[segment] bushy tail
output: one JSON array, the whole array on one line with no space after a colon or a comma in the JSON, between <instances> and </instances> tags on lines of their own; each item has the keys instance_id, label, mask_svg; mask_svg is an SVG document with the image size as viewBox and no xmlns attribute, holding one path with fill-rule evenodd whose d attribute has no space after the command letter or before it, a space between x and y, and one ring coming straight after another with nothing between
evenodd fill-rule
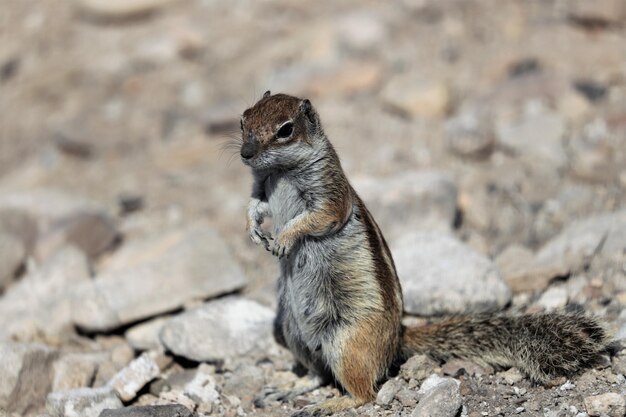
<instances>
[{"instance_id":1,"label":"bushy tail","mask_svg":"<svg viewBox=\"0 0 626 417\"><path fill-rule=\"evenodd\" d=\"M455 316L436 323L418 327L408 327L404 329L403 346L407 354L423 353L440 360L455 358L466 358L483 365L502 366L514 366L524 372L535 382L545 383L557 376L566 376L586 367L591 366L599 359L599 354L607 349L610 339L602 325L595 319L579 313L547 313L518 316L490 315Z\"/></svg>"}]
</instances>

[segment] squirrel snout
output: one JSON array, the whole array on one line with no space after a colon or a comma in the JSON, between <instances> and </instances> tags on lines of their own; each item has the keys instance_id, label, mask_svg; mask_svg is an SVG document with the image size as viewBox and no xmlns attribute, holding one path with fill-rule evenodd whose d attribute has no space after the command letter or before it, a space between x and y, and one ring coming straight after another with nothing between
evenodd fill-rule
<instances>
[{"instance_id":1,"label":"squirrel snout","mask_svg":"<svg viewBox=\"0 0 626 417\"><path fill-rule=\"evenodd\" d=\"M242 158L247 159L251 158L257 154L260 148L260 143L256 137L253 137L248 140L244 142L241 148L240 154Z\"/></svg>"}]
</instances>

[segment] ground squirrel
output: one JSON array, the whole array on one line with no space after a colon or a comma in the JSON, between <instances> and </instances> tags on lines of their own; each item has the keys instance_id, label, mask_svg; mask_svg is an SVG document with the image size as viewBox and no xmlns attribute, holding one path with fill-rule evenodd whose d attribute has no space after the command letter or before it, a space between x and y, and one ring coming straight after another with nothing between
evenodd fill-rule
<instances>
[{"instance_id":1,"label":"ground squirrel","mask_svg":"<svg viewBox=\"0 0 626 417\"><path fill-rule=\"evenodd\" d=\"M240 151L242 161L252 169L254 180L247 216L247 228L252 241L263 246L279 258L278 307L274 328L275 338L293 353L296 360L316 376L311 383L293 391L291 395L302 393L328 382L335 382L349 394L302 409L297 415L324 415L375 400L378 384L386 378L390 367L417 353L423 353L442 360L453 357L467 358L482 364L518 367L535 382L544 383L556 376L567 375L591 364L607 346L609 340L602 326L595 320L582 314L554 313L515 316L495 315L455 316L423 327L404 327L401 323L403 312L402 292L391 253L377 224L345 176L336 152L323 131L318 114L309 100L281 94L271 95L268 90L254 106L244 111L241 121L242 140ZM262 229L263 219L272 216L273 234Z\"/></svg>"}]
</instances>

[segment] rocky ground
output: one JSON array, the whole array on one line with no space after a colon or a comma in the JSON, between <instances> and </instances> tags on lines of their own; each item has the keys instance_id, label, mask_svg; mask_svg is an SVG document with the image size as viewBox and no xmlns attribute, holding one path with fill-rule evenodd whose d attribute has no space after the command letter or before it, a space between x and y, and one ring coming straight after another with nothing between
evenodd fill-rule
<instances>
[{"instance_id":1,"label":"rocky ground","mask_svg":"<svg viewBox=\"0 0 626 417\"><path fill-rule=\"evenodd\" d=\"M248 241L243 228L250 176L226 142L238 133L238 115L267 89L311 97L352 181L378 220L395 255L405 294L407 322L420 323L442 314L489 310L517 312L582 309L601 318L618 341L626 338L626 5L620 0L499 1L411 0L365 4L356 1L303 3L283 0L269 2L194 0L4 0L0 18L0 416L286 416L302 406L339 395L336 388L324 387L284 404L268 400L262 409L254 398L279 386L303 383L292 369L291 355L271 339L277 268L271 256ZM618 349L595 368L549 387L532 385L517 369L493 369L462 361L438 363L417 355L382 387L376 402L338 414L344 416L623 416L626 412L626 351Z\"/></svg>"}]
</instances>

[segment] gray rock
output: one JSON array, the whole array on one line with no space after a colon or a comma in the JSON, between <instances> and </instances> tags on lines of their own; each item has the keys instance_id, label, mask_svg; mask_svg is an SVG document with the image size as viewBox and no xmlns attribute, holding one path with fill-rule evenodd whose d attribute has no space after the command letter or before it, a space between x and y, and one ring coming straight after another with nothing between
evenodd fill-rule
<instances>
[{"instance_id":1,"label":"gray rock","mask_svg":"<svg viewBox=\"0 0 626 417\"><path fill-rule=\"evenodd\" d=\"M41 236L37 246L37 254L41 259L45 259L59 248L69 244L75 246L81 250L89 257L93 259L111 247L117 238L118 234L114 220L104 212L78 212L57 220L52 223L48 232Z\"/></svg>"},{"instance_id":2,"label":"gray rock","mask_svg":"<svg viewBox=\"0 0 626 417\"><path fill-rule=\"evenodd\" d=\"M428 315L459 313L470 311L487 311L501 308L508 303L511 297L511 292L494 265L489 259L471 249L450 235L438 233L408 233L394 245L392 250L403 290L406 311L413 314Z\"/></svg>"},{"instance_id":3,"label":"gray rock","mask_svg":"<svg viewBox=\"0 0 626 417\"><path fill-rule=\"evenodd\" d=\"M445 174L434 171L413 171L383 178L366 177L354 178L352 182L356 190L365 202L384 232L387 239L392 242L408 230L450 230L455 220L457 205L457 188L452 178Z\"/></svg>"},{"instance_id":4,"label":"gray rock","mask_svg":"<svg viewBox=\"0 0 626 417\"><path fill-rule=\"evenodd\" d=\"M49 414L53 417L98 417L104 409L120 409L123 405L112 389L108 387L100 388L81 388L72 390L49 393L46 402L46 407Z\"/></svg>"},{"instance_id":5,"label":"gray rock","mask_svg":"<svg viewBox=\"0 0 626 417\"><path fill-rule=\"evenodd\" d=\"M339 43L347 49L357 51L368 51L379 46L384 40L387 34L386 29L379 17L375 13L359 12L351 12L340 18L336 25L338 38Z\"/></svg>"},{"instance_id":6,"label":"gray rock","mask_svg":"<svg viewBox=\"0 0 626 417\"><path fill-rule=\"evenodd\" d=\"M495 142L495 137L488 123L473 112L465 111L460 114L446 123L446 145L451 152L459 156L476 158L487 157L494 148Z\"/></svg>"},{"instance_id":7,"label":"gray rock","mask_svg":"<svg viewBox=\"0 0 626 417\"><path fill-rule=\"evenodd\" d=\"M555 271L552 277L563 276L588 266L594 256L611 256L623 254L626 247L626 210L616 212L597 215L581 220L576 221L572 223L540 249L536 255L533 267L542 268Z\"/></svg>"},{"instance_id":8,"label":"gray rock","mask_svg":"<svg viewBox=\"0 0 626 417\"><path fill-rule=\"evenodd\" d=\"M0 410L5 410L10 413L24 414L33 412L43 405L47 394L51 390L53 377L52 364L58 355L57 351L41 344L12 343L0 343Z\"/></svg>"},{"instance_id":9,"label":"gray rock","mask_svg":"<svg viewBox=\"0 0 626 417\"><path fill-rule=\"evenodd\" d=\"M439 365L434 360L425 355L414 355L405 362L401 367L401 375L406 379L414 379L421 382L423 380L433 373L434 369Z\"/></svg>"},{"instance_id":10,"label":"gray rock","mask_svg":"<svg viewBox=\"0 0 626 417\"><path fill-rule=\"evenodd\" d=\"M585 409L590 416L623 417L626 413L626 400L623 395L616 393L607 393L598 395L585 397L584 400Z\"/></svg>"},{"instance_id":11,"label":"gray rock","mask_svg":"<svg viewBox=\"0 0 626 417\"><path fill-rule=\"evenodd\" d=\"M158 349L162 347L161 340L160 342L159 334L163 326L172 316L161 316L141 323L128 329L125 333L125 337L131 346L135 349L140 351L154 349Z\"/></svg>"},{"instance_id":12,"label":"gray rock","mask_svg":"<svg viewBox=\"0 0 626 417\"><path fill-rule=\"evenodd\" d=\"M25 260L26 254L26 249L22 241L13 235L0 232L0 290L6 288L14 279L17 272Z\"/></svg>"},{"instance_id":13,"label":"gray rock","mask_svg":"<svg viewBox=\"0 0 626 417\"><path fill-rule=\"evenodd\" d=\"M100 18L113 19L122 19L144 15L154 11L174 0L78 0L77 3L82 9Z\"/></svg>"},{"instance_id":14,"label":"gray rock","mask_svg":"<svg viewBox=\"0 0 626 417\"><path fill-rule=\"evenodd\" d=\"M271 343L271 327L275 312L253 301L240 298L229 297L215 301L206 303L199 307L174 317L163 327L160 337L164 345L175 354L196 361L213 361L245 355L254 349Z\"/></svg>"},{"instance_id":15,"label":"gray rock","mask_svg":"<svg viewBox=\"0 0 626 417\"><path fill-rule=\"evenodd\" d=\"M219 396L215 379L211 373L212 369L206 364L202 364L198 369L193 379L184 386L184 394L193 400L198 404L214 403L219 401Z\"/></svg>"},{"instance_id":16,"label":"gray rock","mask_svg":"<svg viewBox=\"0 0 626 417\"><path fill-rule=\"evenodd\" d=\"M240 399L242 404L246 407L255 399L265 386L265 376L263 371L259 366L243 364L235 369L224 381L221 392L225 395L230 396L234 396Z\"/></svg>"},{"instance_id":17,"label":"gray rock","mask_svg":"<svg viewBox=\"0 0 626 417\"><path fill-rule=\"evenodd\" d=\"M54 363L54 378L52 388L53 392L69 390L84 387L88 387L93 380L98 366L98 362L92 354L86 354L73 353L64 355Z\"/></svg>"},{"instance_id":18,"label":"gray rock","mask_svg":"<svg viewBox=\"0 0 626 417\"><path fill-rule=\"evenodd\" d=\"M533 263L534 254L531 250L523 246L517 245L510 245L496 257L495 262L506 283L510 286L511 290L516 293L527 288L526 278L529 273L529 265Z\"/></svg>"},{"instance_id":19,"label":"gray rock","mask_svg":"<svg viewBox=\"0 0 626 417\"><path fill-rule=\"evenodd\" d=\"M460 394L460 382L451 378L441 378L434 375L425 380L420 388L419 392L422 396L419 402L411 415L413 417L455 417L462 405L462 398Z\"/></svg>"},{"instance_id":20,"label":"gray rock","mask_svg":"<svg viewBox=\"0 0 626 417\"><path fill-rule=\"evenodd\" d=\"M71 293L78 284L90 281L89 265L84 254L72 247L66 247L49 259L39 268L30 272L18 282L11 286L0 300L0 340L17 337L21 340L29 340L38 335L58 336L67 331L73 333L71 317Z\"/></svg>"},{"instance_id":21,"label":"gray rock","mask_svg":"<svg viewBox=\"0 0 626 417\"><path fill-rule=\"evenodd\" d=\"M568 290L564 287L559 287L553 286L546 290L537 301L537 305L548 311L556 310L566 306L568 301Z\"/></svg>"},{"instance_id":22,"label":"gray rock","mask_svg":"<svg viewBox=\"0 0 626 417\"><path fill-rule=\"evenodd\" d=\"M516 154L531 161L538 159L556 168L563 167L567 161L567 157L561 143L562 138L565 133L565 121L560 114L551 112L540 106L534 106L528 109L522 120L512 123L499 122L496 127L496 135L501 145Z\"/></svg>"},{"instance_id":23,"label":"gray rock","mask_svg":"<svg viewBox=\"0 0 626 417\"><path fill-rule=\"evenodd\" d=\"M517 368L514 367L507 370L508 371L499 372L498 375L500 377L509 385L513 385L519 382L523 379L523 375L521 373Z\"/></svg>"},{"instance_id":24,"label":"gray rock","mask_svg":"<svg viewBox=\"0 0 626 417\"><path fill-rule=\"evenodd\" d=\"M182 405L174 404L168 405L135 406L122 408L121 409L105 410L101 413L99 417L191 417L196 415Z\"/></svg>"},{"instance_id":25,"label":"gray rock","mask_svg":"<svg viewBox=\"0 0 626 417\"><path fill-rule=\"evenodd\" d=\"M145 352L129 363L126 367L121 370L111 379L107 385L113 389L123 401L129 401L134 398L139 391L149 382L160 375L160 368L156 360L157 356L157 352Z\"/></svg>"},{"instance_id":26,"label":"gray rock","mask_svg":"<svg viewBox=\"0 0 626 417\"><path fill-rule=\"evenodd\" d=\"M38 228L37 223L33 217L24 211L12 209L0 209L0 234L8 234L12 235L20 240L29 254L33 251L38 235Z\"/></svg>"},{"instance_id":27,"label":"gray rock","mask_svg":"<svg viewBox=\"0 0 626 417\"><path fill-rule=\"evenodd\" d=\"M402 388L402 384L396 379L390 379L381 387L377 394L376 403L380 405L389 405L393 400L396 393Z\"/></svg>"},{"instance_id":28,"label":"gray rock","mask_svg":"<svg viewBox=\"0 0 626 417\"><path fill-rule=\"evenodd\" d=\"M102 273L91 282L81 286L77 291L73 308L74 321L79 327L91 331L110 330L129 323L179 308L190 300L210 298L242 288L246 282L244 274L218 234L214 229L202 223L184 229L166 233L160 236L129 243L113 255Z\"/></svg>"},{"instance_id":29,"label":"gray rock","mask_svg":"<svg viewBox=\"0 0 626 417\"><path fill-rule=\"evenodd\" d=\"M427 79L418 75L408 73L392 78L383 89L381 94L383 102L389 107L406 117L419 118L438 118L443 116L448 113L452 105L452 99L449 86L442 80Z\"/></svg>"}]
</instances>

